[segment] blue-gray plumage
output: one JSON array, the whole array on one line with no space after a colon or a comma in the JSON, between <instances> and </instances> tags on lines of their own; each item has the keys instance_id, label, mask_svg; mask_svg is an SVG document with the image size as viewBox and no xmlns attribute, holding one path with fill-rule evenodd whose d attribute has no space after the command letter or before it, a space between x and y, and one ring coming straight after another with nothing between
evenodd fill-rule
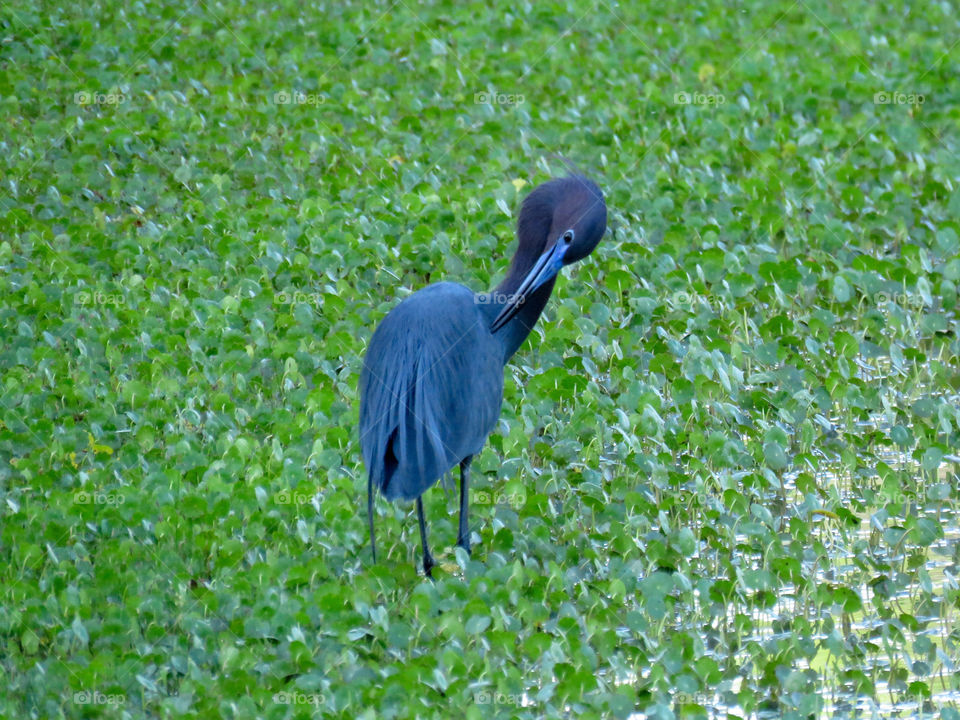
<instances>
[{"instance_id":1,"label":"blue-gray plumage","mask_svg":"<svg viewBox=\"0 0 960 720\"><path fill-rule=\"evenodd\" d=\"M473 456L481 450L501 411L504 366L524 341L545 306L560 268L586 257L600 241L606 227L606 208L602 193L594 183L584 177L574 176L549 181L529 193L522 206L518 222L518 247L505 280L490 294L476 295L464 286L447 282L433 284L404 299L381 321L369 344L360 380L360 440L368 475L368 517L374 561L373 496L376 488L389 500L416 500L422 545L424 571L429 577L434 563L429 551L421 495L456 465L460 465L460 510L458 544L470 552L467 512L469 468Z\"/></svg>"}]
</instances>

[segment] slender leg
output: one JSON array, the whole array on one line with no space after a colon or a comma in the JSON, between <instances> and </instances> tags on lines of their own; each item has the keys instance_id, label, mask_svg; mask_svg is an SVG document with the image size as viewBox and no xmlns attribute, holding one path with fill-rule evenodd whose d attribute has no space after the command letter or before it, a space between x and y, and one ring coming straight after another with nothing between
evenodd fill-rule
<instances>
[{"instance_id":1,"label":"slender leg","mask_svg":"<svg viewBox=\"0 0 960 720\"><path fill-rule=\"evenodd\" d=\"M418 514L419 526L422 544L423 558L423 567L426 576L432 579L432 568L435 564L434 560L431 555L428 547L427 534L422 501L422 495L416 499L416 505Z\"/></svg>"},{"instance_id":2,"label":"slender leg","mask_svg":"<svg viewBox=\"0 0 960 720\"><path fill-rule=\"evenodd\" d=\"M368 501L367 506L368 520L372 557L373 562L376 563L376 550L375 546L373 496L373 487L372 472L368 476Z\"/></svg>"},{"instance_id":3,"label":"slender leg","mask_svg":"<svg viewBox=\"0 0 960 720\"><path fill-rule=\"evenodd\" d=\"M468 498L469 470L472 459L472 456L467 456L460 464L460 503L459 516L458 539L457 544L471 554L469 530L468 527Z\"/></svg>"}]
</instances>

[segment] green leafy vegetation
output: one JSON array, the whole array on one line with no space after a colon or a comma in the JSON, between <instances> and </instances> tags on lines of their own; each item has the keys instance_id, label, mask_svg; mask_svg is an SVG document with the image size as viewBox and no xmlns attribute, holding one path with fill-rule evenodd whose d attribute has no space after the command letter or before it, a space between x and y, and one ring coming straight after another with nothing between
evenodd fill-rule
<instances>
[{"instance_id":1,"label":"green leafy vegetation","mask_svg":"<svg viewBox=\"0 0 960 720\"><path fill-rule=\"evenodd\" d=\"M624 3L222 3L13 3L0 6L0 692L2 717L444 718L853 716L960 717L960 522L960 346L956 308L960 270L957 12L948 3L700 2L647 7ZM456 551L456 494L426 494L437 582L417 575L418 535L412 507L377 503L380 563L371 565L364 512L365 472L358 447L356 389L364 348L376 323L404 295L442 278L486 291L506 272L518 203L532 186L566 170L557 153L577 164L606 190L612 225L599 250L560 280L544 319L508 368L503 420L473 467L473 558Z\"/></svg>"}]
</instances>

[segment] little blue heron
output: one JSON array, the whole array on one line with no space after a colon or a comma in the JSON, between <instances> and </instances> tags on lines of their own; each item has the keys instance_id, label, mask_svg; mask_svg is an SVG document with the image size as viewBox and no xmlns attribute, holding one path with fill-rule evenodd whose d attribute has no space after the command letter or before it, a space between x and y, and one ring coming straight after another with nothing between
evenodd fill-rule
<instances>
[{"instance_id":1,"label":"little blue heron","mask_svg":"<svg viewBox=\"0 0 960 720\"><path fill-rule=\"evenodd\" d=\"M468 490L470 464L493 429L501 409L505 365L531 331L548 300L560 269L586 257L596 246L606 230L606 207L601 190L591 181L578 175L549 181L533 190L522 204L517 227L518 247L505 280L491 293L477 295L463 285L447 282L435 283L407 297L384 317L371 338L359 382L361 447L368 472L368 517L372 555L376 562L373 515L374 487L390 500L416 500L425 576L432 577L433 559L429 550L421 495L459 463L460 471L458 544L469 553Z\"/></svg>"}]
</instances>

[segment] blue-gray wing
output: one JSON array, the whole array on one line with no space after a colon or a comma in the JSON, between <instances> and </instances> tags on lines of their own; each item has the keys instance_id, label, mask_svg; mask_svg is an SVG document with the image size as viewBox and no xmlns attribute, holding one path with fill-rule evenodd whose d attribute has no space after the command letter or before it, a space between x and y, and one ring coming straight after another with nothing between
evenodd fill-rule
<instances>
[{"instance_id":1,"label":"blue-gray wing","mask_svg":"<svg viewBox=\"0 0 960 720\"><path fill-rule=\"evenodd\" d=\"M472 291L453 283L437 283L406 298L385 317L373 335L365 357L360 384L360 427L362 451L372 486L379 488L388 499L415 499L465 457L479 452L495 424L501 408L503 385L503 347L489 331L489 322L479 310Z\"/></svg>"}]
</instances>

